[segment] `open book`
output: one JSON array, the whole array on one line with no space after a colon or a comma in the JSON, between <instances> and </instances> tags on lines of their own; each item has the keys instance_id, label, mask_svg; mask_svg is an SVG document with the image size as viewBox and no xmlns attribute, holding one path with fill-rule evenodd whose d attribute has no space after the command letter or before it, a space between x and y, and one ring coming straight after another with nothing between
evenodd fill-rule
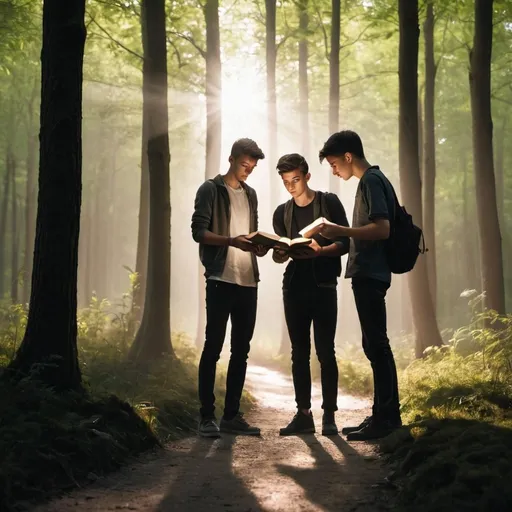
<instances>
[{"instance_id":1,"label":"open book","mask_svg":"<svg viewBox=\"0 0 512 512\"><path fill-rule=\"evenodd\" d=\"M315 228L321 224L332 225L336 225L336 224L323 217L318 217L315 221L304 228L298 233L305 239L311 238L315 233Z\"/></svg>"},{"instance_id":2,"label":"open book","mask_svg":"<svg viewBox=\"0 0 512 512\"><path fill-rule=\"evenodd\" d=\"M280 237L277 235L258 231L248 235L246 238L253 243L253 244L271 248L277 248L287 250L294 248L303 248L311 244L312 240L307 238L299 238L291 239L284 237Z\"/></svg>"}]
</instances>

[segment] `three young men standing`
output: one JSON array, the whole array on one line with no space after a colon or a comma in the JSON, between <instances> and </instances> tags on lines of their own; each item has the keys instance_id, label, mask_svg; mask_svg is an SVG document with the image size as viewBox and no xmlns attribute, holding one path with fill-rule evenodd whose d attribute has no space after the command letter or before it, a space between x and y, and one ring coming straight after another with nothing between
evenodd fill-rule
<instances>
[{"instance_id":1,"label":"three young men standing","mask_svg":"<svg viewBox=\"0 0 512 512\"><path fill-rule=\"evenodd\" d=\"M383 437L401 425L396 367L387 335L385 296L392 279L386 256L386 245L394 212L394 192L391 184L377 166L371 166L365 157L361 140L353 131L344 131L331 135L319 153L320 161L327 160L335 175L346 180L355 175L360 180L355 199L352 229L348 224L343 206L335 194L318 192L309 188L309 168L305 159L299 154L284 155L278 162L277 169L292 199L278 207L274 214L273 223L276 234L290 238L299 237L299 231L321 216L335 224L322 224L317 227L308 250L295 252L284 273L283 292L285 316L292 345L292 370L298 412L288 426L281 429L280 435L315 432L311 410L310 329L313 323L316 352L320 361L323 402L322 434L333 435L338 433L334 415L337 405L338 373L334 342L337 319L337 279L341 273L341 255L349 253L346 277L351 278L355 301L361 326L364 352L371 364L374 378L374 401L372 415L357 426L342 429L348 440L367 440ZM244 183L263 154L254 141L243 139L233 144L228 174L206 181L197 192L192 228L194 239L200 243L200 256L206 270L207 286L207 316L206 339L199 369L199 394L202 406L199 433L205 436L219 436L219 428L215 421L213 391L216 365L221 352L229 315L232 322L231 358L229 363L225 409L220 431L245 434L259 434L259 428L249 426L239 411L239 403L245 378L246 362L255 322L258 275L256 257L267 253L260 247L255 247L243 236L257 230L257 194ZM274 249L273 260L282 264L289 259L288 254Z\"/></svg>"}]
</instances>

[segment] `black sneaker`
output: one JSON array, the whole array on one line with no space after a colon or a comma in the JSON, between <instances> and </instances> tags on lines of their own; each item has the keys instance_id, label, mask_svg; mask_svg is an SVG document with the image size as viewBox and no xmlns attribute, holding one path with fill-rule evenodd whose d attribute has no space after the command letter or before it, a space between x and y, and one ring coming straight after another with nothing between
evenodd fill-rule
<instances>
[{"instance_id":1,"label":"black sneaker","mask_svg":"<svg viewBox=\"0 0 512 512\"><path fill-rule=\"evenodd\" d=\"M352 441L363 441L379 439L386 437L395 430L401 427L401 422L393 422L385 420L377 420L373 417L364 427L357 431L347 434L347 440Z\"/></svg>"},{"instance_id":2,"label":"black sneaker","mask_svg":"<svg viewBox=\"0 0 512 512\"><path fill-rule=\"evenodd\" d=\"M322 420L322 435L327 436L333 436L338 434L338 428L335 422L335 412L324 412Z\"/></svg>"},{"instance_id":3,"label":"black sneaker","mask_svg":"<svg viewBox=\"0 0 512 512\"><path fill-rule=\"evenodd\" d=\"M220 431L226 433L245 435L249 435L258 436L261 434L260 428L249 425L247 421L243 417L243 413L238 413L233 419L227 420L223 417L220 423Z\"/></svg>"},{"instance_id":4,"label":"black sneaker","mask_svg":"<svg viewBox=\"0 0 512 512\"><path fill-rule=\"evenodd\" d=\"M203 437L216 438L220 437L220 432L219 427L216 422L215 418L202 418L199 422L198 431L199 435Z\"/></svg>"},{"instance_id":5,"label":"black sneaker","mask_svg":"<svg viewBox=\"0 0 512 512\"><path fill-rule=\"evenodd\" d=\"M283 436L299 434L310 433L315 433L315 427L313 418L312 414L306 414L299 410L295 415L290 423L285 427L280 429L280 435Z\"/></svg>"},{"instance_id":6,"label":"black sneaker","mask_svg":"<svg viewBox=\"0 0 512 512\"><path fill-rule=\"evenodd\" d=\"M366 426L371 420L373 416L368 416L357 426L351 426L342 428L341 433L344 435L346 435L359 430Z\"/></svg>"}]
</instances>

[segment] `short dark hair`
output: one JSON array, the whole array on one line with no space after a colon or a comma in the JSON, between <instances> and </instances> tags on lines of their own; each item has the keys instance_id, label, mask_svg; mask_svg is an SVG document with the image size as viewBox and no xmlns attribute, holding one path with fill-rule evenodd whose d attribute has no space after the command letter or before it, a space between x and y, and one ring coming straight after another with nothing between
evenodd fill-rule
<instances>
[{"instance_id":1,"label":"short dark hair","mask_svg":"<svg viewBox=\"0 0 512 512\"><path fill-rule=\"evenodd\" d=\"M254 140L247 138L242 138L235 141L231 149L231 157L235 158L235 159L243 155L245 155L258 160L264 159L265 155Z\"/></svg>"},{"instance_id":2,"label":"short dark hair","mask_svg":"<svg viewBox=\"0 0 512 512\"><path fill-rule=\"evenodd\" d=\"M345 130L336 133L330 136L319 153L319 158L321 163L327 156L336 156L343 155L346 153L351 153L359 158L365 158L362 141L358 134L356 132L349 130Z\"/></svg>"},{"instance_id":3,"label":"short dark hair","mask_svg":"<svg viewBox=\"0 0 512 512\"><path fill-rule=\"evenodd\" d=\"M299 169L304 175L308 174L309 170L309 166L305 158L301 155L297 153L293 153L291 154L287 154L280 157L276 167L280 175L287 172L293 171Z\"/></svg>"}]
</instances>

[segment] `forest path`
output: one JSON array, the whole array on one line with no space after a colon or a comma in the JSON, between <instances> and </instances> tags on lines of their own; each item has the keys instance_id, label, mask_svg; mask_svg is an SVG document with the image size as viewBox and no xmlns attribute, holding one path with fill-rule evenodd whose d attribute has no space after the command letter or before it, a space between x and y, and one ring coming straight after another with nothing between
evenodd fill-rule
<instances>
[{"instance_id":1,"label":"forest path","mask_svg":"<svg viewBox=\"0 0 512 512\"><path fill-rule=\"evenodd\" d=\"M183 512L221 511L242 512L285 512L305 511L376 512L389 509L388 494L380 485L386 473L373 445L361 442L347 443L341 436L331 437L321 436L321 393L318 385L313 385L313 410L317 431L314 435L279 437L279 428L286 425L295 412L294 394L291 379L280 372L257 366L249 366L246 384L258 401L258 405L247 417L250 422L263 428L261 437L252 437L225 435L215 440L192 437L171 443L163 450L141 456L140 462L129 465L86 488L36 508L36 512L60 512L72 509L86 511L132 510L158 512L178 511ZM338 401L337 423L339 427L361 421L369 412L369 402L341 394Z\"/></svg>"}]
</instances>

